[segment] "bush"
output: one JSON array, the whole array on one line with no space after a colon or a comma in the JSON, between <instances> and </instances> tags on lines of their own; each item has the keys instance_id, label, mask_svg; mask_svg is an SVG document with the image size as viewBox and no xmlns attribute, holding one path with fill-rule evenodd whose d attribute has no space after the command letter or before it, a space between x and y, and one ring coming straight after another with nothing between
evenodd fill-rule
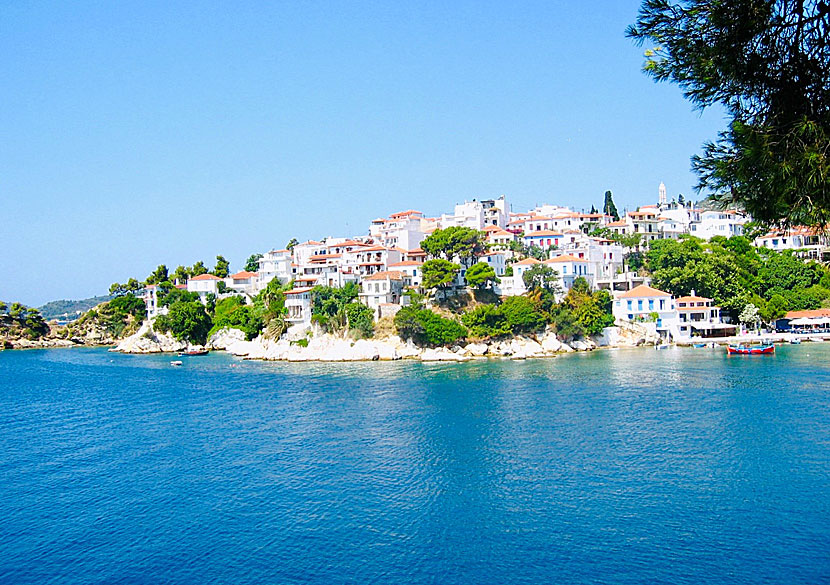
<instances>
[{"instance_id":1,"label":"bush","mask_svg":"<svg viewBox=\"0 0 830 585\"><path fill-rule=\"evenodd\" d=\"M345 310L348 322L349 331L355 334L359 337L367 338L373 336L374 328L373 312L368 306L358 303L350 303L345 306Z\"/></svg>"},{"instance_id":2,"label":"bush","mask_svg":"<svg viewBox=\"0 0 830 585\"><path fill-rule=\"evenodd\" d=\"M466 337L468 331L459 322L444 318L428 309L420 309L416 307L403 307L395 316L394 321L398 334L404 339L410 339L418 345L441 346L450 345Z\"/></svg>"},{"instance_id":3,"label":"bush","mask_svg":"<svg viewBox=\"0 0 830 585\"><path fill-rule=\"evenodd\" d=\"M208 337L217 331L227 327L242 330L245 334L247 340L251 340L259 334L263 327L263 320L256 313L253 307L245 305L243 297L238 296L233 296L221 300L216 303L213 322L213 326L210 331Z\"/></svg>"},{"instance_id":4,"label":"bush","mask_svg":"<svg viewBox=\"0 0 830 585\"><path fill-rule=\"evenodd\" d=\"M483 338L504 336L511 333L511 327L501 307L494 305L481 305L462 316L462 322L469 330L473 336Z\"/></svg>"},{"instance_id":5,"label":"bush","mask_svg":"<svg viewBox=\"0 0 830 585\"><path fill-rule=\"evenodd\" d=\"M157 317L154 328L161 332L169 332L177 339L201 345L205 344L212 325L210 317L206 312L204 307L199 301L188 301L184 302L177 302L170 306L168 314Z\"/></svg>"},{"instance_id":6,"label":"bush","mask_svg":"<svg viewBox=\"0 0 830 585\"><path fill-rule=\"evenodd\" d=\"M544 328L546 324L545 316L541 311L537 310L535 303L529 298L525 296L513 296L506 299L500 307L512 332L516 334L536 331Z\"/></svg>"}]
</instances>

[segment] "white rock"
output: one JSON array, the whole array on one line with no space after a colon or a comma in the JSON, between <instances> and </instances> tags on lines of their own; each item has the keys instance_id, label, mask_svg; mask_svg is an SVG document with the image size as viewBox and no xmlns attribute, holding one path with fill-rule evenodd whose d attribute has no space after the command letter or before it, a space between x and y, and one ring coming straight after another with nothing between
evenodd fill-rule
<instances>
[{"instance_id":1,"label":"white rock","mask_svg":"<svg viewBox=\"0 0 830 585\"><path fill-rule=\"evenodd\" d=\"M486 344L482 343L471 343L466 346L465 351L470 355L478 357L483 356L487 353L489 348Z\"/></svg>"},{"instance_id":2,"label":"white rock","mask_svg":"<svg viewBox=\"0 0 830 585\"><path fill-rule=\"evenodd\" d=\"M211 335L207 342L206 347L210 349L225 349L229 346L239 341L245 341L245 333L238 329L228 328L224 328Z\"/></svg>"}]
</instances>

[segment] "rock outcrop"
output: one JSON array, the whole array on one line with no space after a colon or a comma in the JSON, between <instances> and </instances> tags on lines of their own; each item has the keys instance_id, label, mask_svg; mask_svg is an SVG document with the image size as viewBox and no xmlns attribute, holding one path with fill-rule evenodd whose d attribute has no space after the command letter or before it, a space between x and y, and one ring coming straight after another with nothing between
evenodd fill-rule
<instances>
[{"instance_id":1,"label":"rock outcrop","mask_svg":"<svg viewBox=\"0 0 830 585\"><path fill-rule=\"evenodd\" d=\"M149 353L172 352L182 351L188 349L188 345L186 342L177 340L171 335L154 331L152 325L152 321L145 321L136 333L120 341L112 351L142 354Z\"/></svg>"}]
</instances>

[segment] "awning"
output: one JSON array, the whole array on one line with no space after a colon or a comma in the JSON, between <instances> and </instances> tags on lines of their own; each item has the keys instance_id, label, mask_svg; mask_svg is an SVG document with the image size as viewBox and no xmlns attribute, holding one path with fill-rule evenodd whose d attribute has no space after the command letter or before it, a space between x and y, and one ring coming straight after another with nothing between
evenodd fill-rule
<instances>
[{"instance_id":1,"label":"awning","mask_svg":"<svg viewBox=\"0 0 830 585\"><path fill-rule=\"evenodd\" d=\"M792 319L789 323L790 325L803 326L822 325L830 323L830 317L805 318Z\"/></svg>"},{"instance_id":2,"label":"awning","mask_svg":"<svg viewBox=\"0 0 830 585\"><path fill-rule=\"evenodd\" d=\"M734 329L737 327L736 325L720 323L702 323L690 322L693 329L702 330L711 330Z\"/></svg>"}]
</instances>

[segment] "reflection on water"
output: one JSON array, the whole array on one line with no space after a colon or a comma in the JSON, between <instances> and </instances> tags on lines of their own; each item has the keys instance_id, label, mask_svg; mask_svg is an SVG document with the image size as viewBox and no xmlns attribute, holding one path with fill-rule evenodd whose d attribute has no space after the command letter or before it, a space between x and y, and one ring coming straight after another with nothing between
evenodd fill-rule
<instances>
[{"instance_id":1,"label":"reflection on water","mask_svg":"<svg viewBox=\"0 0 830 585\"><path fill-rule=\"evenodd\" d=\"M780 347L776 356L728 357L720 350L694 349L601 351L542 360L425 364L411 362L335 364L245 362L220 354L185 359L183 368L170 368L170 356L127 356L86 349L0 352L0 551L0 583L166 582L303 583L655 582L690 583L822 582L830 577L830 489L825 475L830 459L829 346Z\"/></svg>"}]
</instances>

